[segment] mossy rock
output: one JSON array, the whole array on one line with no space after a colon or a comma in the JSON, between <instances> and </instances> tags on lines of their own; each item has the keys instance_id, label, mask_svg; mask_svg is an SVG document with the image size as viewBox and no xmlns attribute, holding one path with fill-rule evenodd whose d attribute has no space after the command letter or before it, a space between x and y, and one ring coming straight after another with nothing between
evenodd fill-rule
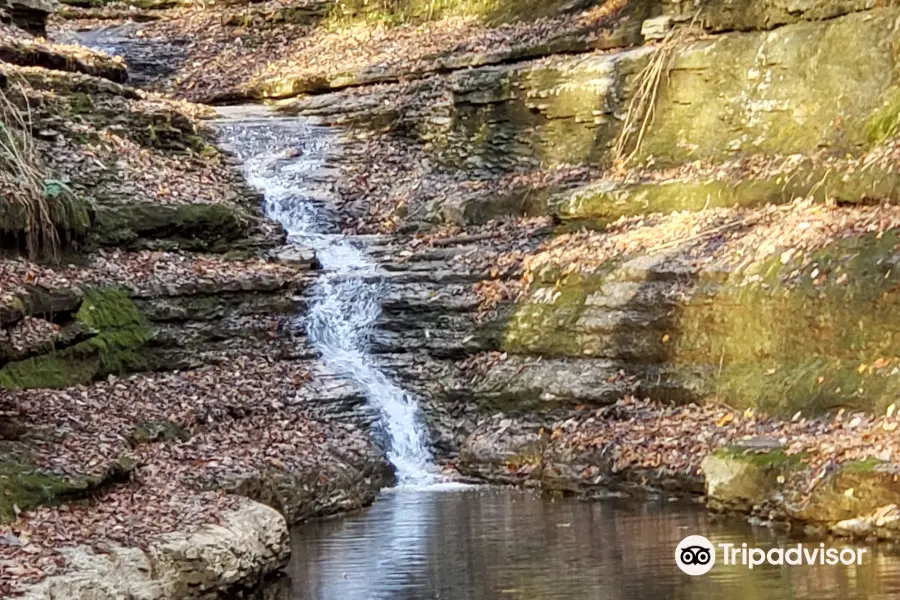
<instances>
[{"instance_id":1,"label":"mossy rock","mask_svg":"<svg viewBox=\"0 0 900 600\"><path fill-rule=\"evenodd\" d=\"M824 248L810 253L780 254L730 273L713 270L682 273L667 265L665 255L647 257L641 261L616 258L595 275L563 274L551 267L538 274L532 293L517 304L510 315L486 327L501 350L515 354L565 358L588 357L620 360L634 377L646 377L646 365L664 365L675 383L680 373L693 398L714 398L739 408L752 407L788 417L799 410L815 413L841 406L882 412L900 393L900 237L896 231L837 240ZM705 373L703 390L695 390L697 372Z\"/></svg>"},{"instance_id":2,"label":"mossy rock","mask_svg":"<svg viewBox=\"0 0 900 600\"><path fill-rule=\"evenodd\" d=\"M705 477L708 506L717 510L731 510L749 512L768 503L790 473L802 467L802 458L798 456L788 455L779 449L756 451L738 447L727 447L712 453L701 462L701 470Z\"/></svg>"},{"instance_id":3,"label":"mossy rock","mask_svg":"<svg viewBox=\"0 0 900 600\"><path fill-rule=\"evenodd\" d=\"M875 459L845 463L836 469L835 473L821 482L813 489L810 499L793 515L804 520L830 524L871 514L883 507L890 505L900 505L900 471L892 464Z\"/></svg>"},{"instance_id":4,"label":"mossy rock","mask_svg":"<svg viewBox=\"0 0 900 600\"><path fill-rule=\"evenodd\" d=\"M39 506L81 499L111 483L126 480L138 464L130 458L123 457L113 463L100 475L69 478L60 476L8 457L0 462L0 524L15 520L17 511L25 511Z\"/></svg>"},{"instance_id":5,"label":"mossy rock","mask_svg":"<svg viewBox=\"0 0 900 600\"><path fill-rule=\"evenodd\" d=\"M683 211L699 211L712 208L751 207L785 203L798 198L813 198L820 202L834 202L852 204L876 200L882 202L900 202L900 176L894 170L873 168L863 170L820 167L809 161L802 165L768 177L747 177L739 179L707 180L672 180L660 182L629 184L602 181L572 190L555 194L548 198L545 208L539 212L557 214L564 219L588 220L596 227L602 227L621 218L658 213L666 214Z\"/></svg>"},{"instance_id":6,"label":"mossy rock","mask_svg":"<svg viewBox=\"0 0 900 600\"><path fill-rule=\"evenodd\" d=\"M894 126L885 123L885 115L896 103L899 81L895 58L898 48L895 26L900 10L891 7L857 13L824 22L799 23L766 33L735 33L696 43L676 54L666 84L660 87L654 122L643 142L640 156L653 157L657 164L677 164L699 159L723 160L751 152L790 154L829 148L837 152L853 152L869 146L891 130Z\"/></svg>"},{"instance_id":7,"label":"mossy rock","mask_svg":"<svg viewBox=\"0 0 900 600\"><path fill-rule=\"evenodd\" d=\"M835 156L858 155L897 136L900 77L895 62L898 46L894 28L900 7L871 9L825 21L803 22L764 32L735 32L677 47L655 98L654 117L635 156L637 162L667 167L703 160L717 164L752 155L788 155L828 152ZM451 129L442 139L428 140L438 164L469 171L473 180L493 174L564 163L612 165L613 150L622 135L623 119L640 84L640 74L655 54L651 48L640 48L610 56L558 57L535 64L473 69L453 76L454 110ZM725 205L756 203L763 197L794 196L809 191L827 193L815 187L817 171L808 169L809 180L788 181L784 189L749 183L735 194L727 189L687 189L690 206L702 205L707 193ZM863 192L883 192L896 197L896 184L887 180L873 189L864 172L855 174ZM834 196L859 196L858 191L833 179ZM494 204L517 210L517 203L504 196ZM785 6L781 3L755 3L766 10ZM625 155L635 148L636 130L625 148ZM662 210L678 199L659 197ZM489 215L491 208L476 208Z\"/></svg>"},{"instance_id":8,"label":"mossy rock","mask_svg":"<svg viewBox=\"0 0 900 600\"><path fill-rule=\"evenodd\" d=\"M784 262L776 257L737 274L713 296L701 296L682 307L671 340L671 361L677 364L702 364L717 368L712 394L738 407L750 406L784 414L800 410L816 412L839 405L881 411L900 393L900 372L897 363L900 352L900 298L900 258L897 232L883 234L837 240L828 247L805 256L800 254Z\"/></svg>"},{"instance_id":9,"label":"mossy rock","mask_svg":"<svg viewBox=\"0 0 900 600\"><path fill-rule=\"evenodd\" d=\"M119 374L141 370L149 363L144 346L153 339L154 334L149 324L133 303L126 291L116 288L89 288L84 291L84 300L75 316L77 321L97 332L95 337L65 349L22 361L7 363L0 371L0 386L11 389L46 388L61 388L87 383L110 374Z\"/></svg>"},{"instance_id":10,"label":"mossy rock","mask_svg":"<svg viewBox=\"0 0 900 600\"><path fill-rule=\"evenodd\" d=\"M199 204L159 205L153 204L98 205L95 222L89 238L95 245L139 248L164 246L173 246L186 250L204 250L229 248L230 243L245 237L249 231L253 220L246 211L234 205L205 203Z\"/></svg>"}]
</instances>

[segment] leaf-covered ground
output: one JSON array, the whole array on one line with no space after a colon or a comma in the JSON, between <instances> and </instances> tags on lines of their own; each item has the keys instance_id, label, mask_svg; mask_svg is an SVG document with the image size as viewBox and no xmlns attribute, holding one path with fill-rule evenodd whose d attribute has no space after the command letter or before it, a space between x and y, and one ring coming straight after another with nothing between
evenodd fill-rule
<instances>
[{"instance_id":1,"label":"leaf-covered ground","mask_svg":"<svg viewBox=\"0 0 900 600\"><path fill-rule=\"evenodd\" d=\"M296 474L319 486L320 502L327 507L328 495L338 488L332 482L346 481L353 469L372 464L378 454L366 432L347 426L331 426L306 416L316 391L310 363L243 360L190 372L138 375L60 391L0 391L0 417L8 429L16 428L15 445L27 448L29 464L60 476L72 478L101 474L116 462L134 461L135 466L121 483L113 483L90 494L88 499L22 511L14 522L0 527L0 593L11 593L22 586L66 568L58 548L85 544L101 552L108 543L142 547L157 533L189 530L203 524L216 522L217 516L238 500L218 492L265 471ZM0 483L7 494L10 484Z\"/></svg>"},{"instance_id":2,"label":"leaf-covered ground","mask_svg":"<svg viewBox=\"0 0 900 600\"><path fill-rule=\"evenodd\" d=\"M238 96L295 95L290 84L296 82L295 90L302 93L356 84L363 81L395 80L442 69L455 63L473 65L500 62L514 52L537 47L565 38L578 37L581 48L586 48L615 24L627 1L608 2L584 12L490 26L477 17L453 17L387 27L380 23L333 20L329 16L330 8L319 1L267 2L247 6L173 9L168 11L152 11L157 20L132 26L131 37L178 43L184 53L175 72L160 75L154 83L154 89L195 101ZM107 25L112 21L105 19L96 24L88 20L79 21L79 26ZM287 82L287 92L277 92L278 82ZM63 21L56 26L65 29L69 26ZM97 17L96 12L80 16Z\"/></svg>"},{"instance_id":3,"label":"leaf-covered ground","mask_svg":"<svg viewBox=\"0 0 900 600\"><path fill-rule=\"evenodd\" d=\"M896 433L899 423L894 405L883 415L838 411L833 416L817 417L796 413L791 420L775 419L751 410L739 411L722 404L674 406L629 397L599 410L581 409L571 418L551 423L530 423L528 418L495 418L481 435L502 437L504 431L521 431L534 440L543 441L543 462L511 463L505 467L512 473L526 478L541 467L583 467L583 471L575 473L588 485L608 475L598 463L598 456L610 462L610 472L633 478L633 482L651 487L668 478L682 481L702 477L700 464L710 453L734 444L742 444L751 449L756 442L760 450L780 448L786 455L796 457L804 467L796 481L784 481L784 492L801 491L794 501L802 505L825 475L844 463L872 459L889 463L896 461L900 448ZM892 368L889 361L879 368Z\"/></svg>"},{"instance_id":4,"label":"leaf-covered ground","mask_svg":"<svg viewBox=\"0 0 900 600\"><path fill-rule=\"evenodd\" d=\"M274 289L302 279L310 268L308 264L286 264L261 258L241 260L225 258L221 255L155 251L127 252L119 250L107 250L90 255L78 263L56 268L18 258L0 259L0 275L2 282L0 289L0 305L7 304L18 294L25 292L29 285L55 290L88 286L117 286L141 296L189 294L204 287L211 289L216 287L226 290L254 289L255 284L265 284L263 288Z\"/></svg>"}]
</instances>

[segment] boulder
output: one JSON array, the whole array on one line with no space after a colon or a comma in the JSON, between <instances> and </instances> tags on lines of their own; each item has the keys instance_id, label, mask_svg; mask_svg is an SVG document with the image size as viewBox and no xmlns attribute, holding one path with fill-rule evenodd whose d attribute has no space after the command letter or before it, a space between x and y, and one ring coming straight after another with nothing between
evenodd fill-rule
<instances>
[{"instance_id":1,"label":"boulder","mask_svg":"<svg viewBox=\"0 0 900 600\"><path fill-rule=\"evenodd\" d=\"M46 35L46 23L48 16L58 8L58 4L53 0L0 0L0 10L4 11L10 17L13 24L34 35Z\"/></svg>"},{"instance_id":2,"label":"boulder","mask_svg":"<svg viewBox=\"0 0 900 600\"><path fill-rule=\"evenodd\" d=\"M253 583L280 569L286 563L290 550L289 534L285 520L278 512L261 504L247 501L238 508L222 516L221 525L206 525L193 532L161 535L150 543L146 549L120 547L112 548L108 554L100 555L82 546L63 550L70 568L67 573L49 578L25 591L22 600L46 600L60 598L101 600L127 597L137 600L182 600L190 598L213 598L226 588Z\"/></svg>"},{"instance_id":3,"label":"boulder","mask_svg":"<svg viewBox=\"0 0 900 600\"><path fill-rule=\"evenodd\" d=\"M710 507L717 510L730 510L750 512L766 504L777 490L780 481L784 481L784 472L795 464L797 459L784 454L781 450L776 449L759 452L744 448L730 447L713 453L706 457L701 464L706 484L707 501Z\"/></svg>"}]
</instances>

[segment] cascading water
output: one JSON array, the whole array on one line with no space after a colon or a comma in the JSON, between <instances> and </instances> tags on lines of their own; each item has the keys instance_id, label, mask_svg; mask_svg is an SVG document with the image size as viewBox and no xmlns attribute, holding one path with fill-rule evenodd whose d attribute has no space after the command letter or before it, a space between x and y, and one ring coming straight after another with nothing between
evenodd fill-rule
<instances>
[{"instance_id":1,"label":"cascading water","mask_svg":"<svg viewBox=\"0 0 900 600\"><path fill-rule=\"evenodd\" d=\"M248 108L222 111L227 118L221 125L224 140L242 162L249 182L264 193L267 214L285 227L291 243L313 248L324 271L315 288L306 320L306 331L309 341L333 371L355 383L378 412L388 445L387 456L396 468L400 484L429 483L435 479L432 455L427 446L427 432L420 419L416 400L392 381L378 366L369 350L369 339L381 310L380 301L386 283L375 262L346 236L330 232L326 190L317 176L325 168L329 153L338 142L327 129L313 126L296 119L261 118Z\"/></svg>"}]
</instances>

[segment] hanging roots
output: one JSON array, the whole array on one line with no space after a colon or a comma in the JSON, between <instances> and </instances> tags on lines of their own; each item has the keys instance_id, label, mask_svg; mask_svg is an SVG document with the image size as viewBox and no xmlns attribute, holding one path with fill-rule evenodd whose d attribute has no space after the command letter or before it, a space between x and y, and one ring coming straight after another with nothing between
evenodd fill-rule
<instances>
[{"instance_id":1,"label":"hanging roots","mask_svg":"<svg viewBox=\"0 0 900 600\"><path fill-rule=\"evenodd\" d=\"M700 14L699 10L688 27L676 27L668 33L638 77L637 89L629 104L623 127L614 147L613 158L615 165L622 166L631 161L639 152L645 136L653 122L655 115L656 102L662 80L668 77L675 51L692 33L696 22Z\"/></svg>"}]
</instances>

